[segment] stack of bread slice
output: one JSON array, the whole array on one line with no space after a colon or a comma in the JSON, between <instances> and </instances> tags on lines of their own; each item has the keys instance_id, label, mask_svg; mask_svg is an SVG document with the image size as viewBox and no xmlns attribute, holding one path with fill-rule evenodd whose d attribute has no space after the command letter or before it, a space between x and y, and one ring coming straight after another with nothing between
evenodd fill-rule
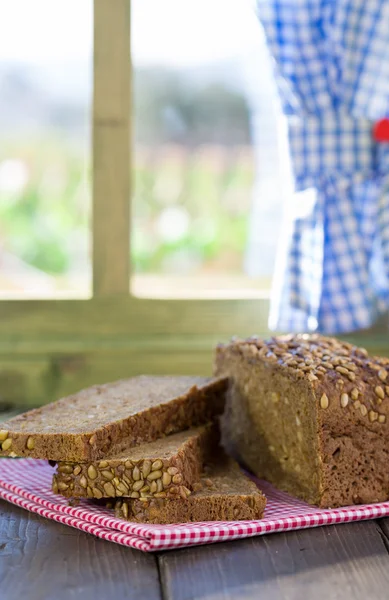
<instances>
[{"instance_id":1,"label":"stack of bread slice","mask_svg":"<svg viewBox=\"0 0 389 600\"><path fill-rule=\"evenodd\" d=\"M53 403L18 416L1 425L0 435L1 455L12 457L29 457L49 460L54 468L52 490L70 499L81 498L107 503L114 507L117 516L138 522L169 523L197 521L258 519L263 516L266 500L258 488L220 448L217 418L223 411L228 381L225 377L215 379L185 376L141 376L108 384L95 386Z\"/></svg>"},{"instance_id":2,"label":"stack of bread slice","mask_svg":"<svg viewBox=\"0 0 389 600\"><path fill-rule=\"evenodd\" d=\"M119 515L134 520L164 523L197 520L257 519L262 516L266 500L257 488L218 447L218 430L214 422L221 415L222 442L228 453L258 477L304 501L325 508L382 502L389 500L389 358L369 356L366 350L347 342L314 334L294 334L263 340L255 336L244 340L237 339L217 347L214 366L215 380L197 377L141 377L89 389L53 404L18 417L0 427L1 454L9 456L30 456L55 461L57 470L53 483L54 491L69 497L85 497L102 501L108 497Z\"/></svg>"}]
</instances>

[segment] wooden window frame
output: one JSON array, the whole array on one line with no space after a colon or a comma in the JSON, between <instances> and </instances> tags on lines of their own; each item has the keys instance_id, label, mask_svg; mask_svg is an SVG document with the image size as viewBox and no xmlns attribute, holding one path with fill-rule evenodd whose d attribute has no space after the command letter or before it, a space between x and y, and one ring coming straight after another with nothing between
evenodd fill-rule
<instances>
[{"instance_id":1,"label":"wooden window frame","mask_svg":"<svg viewBox=\"0 0 389 600\"><path fill-rule=\"evenodd\" d=\"M0 302L0 401L19 406L39 405L88 385L144 372L155 373L212 373L212 349L217 341L228 339L232 335L267 334L268 299L218 300L165 300L136 298L130 294L130 246L131 82L130 53L130 0L94 0L93 178L93 297L88 300L7 300ZM378 352L387 346L386 335L364 338L364 344Z\"/></svg>"}]
</instances>

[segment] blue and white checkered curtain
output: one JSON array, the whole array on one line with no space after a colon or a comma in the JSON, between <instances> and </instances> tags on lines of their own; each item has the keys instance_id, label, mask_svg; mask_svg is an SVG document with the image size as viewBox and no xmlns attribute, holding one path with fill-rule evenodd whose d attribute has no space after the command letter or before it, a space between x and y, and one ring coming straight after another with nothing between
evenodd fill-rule
<instances>
[{"instance_id":1,"label":"blue and white checkered curtain","mask_svg":"<svg viewBox=\"0 0 389 600\"><path fill-rule=\"evenodd\" d=\"M289 229L284 236L271 306L270 325L273 329L298 331L305 330L338 333L369 327L379 314L389 308L389 144L376 144L372 134L374 121L389 115L389 0L257 0L258 11L275 64L276 76L284 112L288 116L289 144L293 173L293 194L289 200L293 214Z\"/></svg>"}]
</instances>

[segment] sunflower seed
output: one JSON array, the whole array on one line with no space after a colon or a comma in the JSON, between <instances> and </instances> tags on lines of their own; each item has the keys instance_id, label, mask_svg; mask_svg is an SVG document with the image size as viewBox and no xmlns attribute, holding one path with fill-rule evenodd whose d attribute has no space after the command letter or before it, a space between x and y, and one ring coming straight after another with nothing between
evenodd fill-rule
<instances>
[{"instance_id":1,"label":"sunflower seed","mask_svg":"<svg viewBox=\"0 0 389 600\"><path fill-rule=\"evenodd\" d=\"M30 436L27 440L26 445L28 450L33 450L35 446L35 442L33 438L33 437Z\"/></svg>"},{"instance_id":2,"label":"sunflower seed","mask_svg":"<svg viewBox=\"0 0 389 600\"><path fill-rule=\"evenodd\" d=\"M111 482L106 482L103 486L104 490L107 495L111 497L115 497L116 493L115 494L115 489Z\"/></svg>"},{"instance_id":3,"label":"sunflower seed","mask_svg":"<svg viewBox=\"0 0 389 600\"><path fill-rule=\"evenodd\" d=\"M96 487L93 487L93 494L95 498L100 499L103 497L103 492L102 494L101 490Z\"/></svg>"},{"instance_id":4,"label":"sunflower seed","mask_svg":"<svg viewBox=\"0 0 389 600\"><path fill-rule=\"evenodd\" d=\"M348 369L342 366L336 366L335 369L338 372L344 375L349 375L349 373L350 373Z\"/></svg>"},{"instance_id":5,"label":"sunflower seed","mask_svg":"<svg viewBox=\"0 0 389 600\"><path fill-rule=\"evenodd\" d=\"M118 488L116 489L124 494L128 494L129 493L129 489L127 485L122 481L123 482L119 482L116 487Z\"/></svg>"},{"instance_id":6,"label":"sunflower seed","mask_svg":"<svg viewBox=\"0 0 389 600\"><path fill-rule=\"evenodd\" d=\"M165 488L169 486L171 484L172 478L170 474L166 472L164 472L162 477L162 481L163 485Z\"/></svg>"},{"instance_id":7,"label":"sunflower seed","mask_svg":"<svg viewBox=\"0 0 389 600\"><path fill-rule=\"evenodd\" d=\"M143 486L143 482L144 481L140 480L133 483L132 490L135 491L140 491L140 490Z\"/></svg>"},{"instance_id":8,"label":"sunflower seed","mask_svg":"<svg viewBox=\"0 0 389 600\"><path fill-rule=\"evenodd\" d=\"M325 393L321 396L320 401L320 405L322 409L327 409L329 405L329 401L328 397Z\"/></svg>"},{"instance_id":9,"label":"sunflower seed","mask_svg":"<svg viewBox=\"0 0 389 600\"><path fill-rule=\"evenodd\" d=\"M151 470L154 471L158 471L162 469L163 465L163 464L162 460L158 459L152 463Z\"/></svg>"},{"instance_id":10,"label":"sunflower seed","mask_svg":"<svg viewBox=\"0 0 389 600\"><path fill-rule=\"evenodd\" d=\"M96 469L93 464L89 465L87 472L88 473L88 477L93 480L96 479L98 474Z\"/></svg>"},{"instance_id":11,"label":"sunflower seed","mask_svg":"<svg viewBox=\"0 0 389 600\"><path fill-rule=\"evenodd\" d=\"M351 396L353 400L357 400L358 399L359 391L357 388L353 388L351 392Z\"/></svg>"},{"instance_id":12,"label":"sunflower seed","mask_svg":"<svg viewBox=\"0 0 389 600\"><path fill-rule=\"evenodd\" d=\"M324 368L329 369L333 369L334 367L334 365L332 363L328 362L323 362L322 365Z\"/></svg>"},{"instance_id":13,"label":"sunflower seed","mask_svg":"<svg viewBox=\"0 0 389 600\"><path fill-rule=\"evenodd\" d=\"M185 497L187 497L191 495L191 491L186 487L185 486L181 486L181 488L183 492L185 495Z\"/></svg>"},{"instance_id":14,"label":"sunflower seed","mask_svg":"<svg viewBox=\"0 0 389 600\"><path fill-rule=\"evenodd\" d=\"M308 380L311 382L318 380L318 377L312 373L309 373L307 376Z\"/></svg>"},{"instance_id":15,"label":"sunflower seed","mask_svg":"<svg viewBox=\"0 0 389 600\"><path fill-rule=\"evenodd\" d=\"M179 472L178 468L174 467L169 467L167 470L168 473L173 476L174 475L178 473Z\"/></svg>"},{"instance_id":16,"label":"sunflower seed","mask_svg":"<svg viewBox=\"0 0 389 600\"><path fill-rule=\"evenodd\" d=\"M385 394L383 388L380 386L376 386L375 388L375 392L378 397L382 399L386 398L385 397Z\"/></svg>"},{"instance_id":17,"label":"sunflower seed","mask_svg":"<svg viewBox=\"0 0 389 600\"><path fill-rule=\"evenodd\" d=\"M160 470L154 470L156 471L152 471L147 478L149 481L153 481L161 477L162 477L162 471Z\"/></svg>"},{"instance_id":18,"label":"sunflower seed","mask_svg":"<svg viewBox=\"0 0 389 600\"><path fill-rule=\"evenodd\" d=\"M372 423L373 422L377 420L378 420L378 413L372 410L370 410L369 413L369 419Z\"/></svg>"},{"instance_id":19,"label":"sunflower seed","mask_svg":"<svg viewBox=\"0 0 389 600\"><path fill-rule=\"evenodd\" d=\"M152 469L151 462L152 461L146 460L143 463L142 468L142 472L144 476L146 479Z\"/></svg>"},{"instance_id":20,"label":"sunflower seed","mask_svg":"<svg viewBox=\"0 0 389 600\"><path fill-rule=\"evenodd\" d=\"M2 450L5 451L9 449L12 445L12 438L7 438L1 445Z\"/></svg>"},{"instance_id":21,"label":"sunflower seed","mask_svg":"<svg viewBox=\"0 0 389 600\"><path fill-rule=\"evenodd\" d=\"M58 470L60 473L71 474L73 471L73 469L71 465L65 464L61 464L58 466Z\"/></svg>"}]
</instances>

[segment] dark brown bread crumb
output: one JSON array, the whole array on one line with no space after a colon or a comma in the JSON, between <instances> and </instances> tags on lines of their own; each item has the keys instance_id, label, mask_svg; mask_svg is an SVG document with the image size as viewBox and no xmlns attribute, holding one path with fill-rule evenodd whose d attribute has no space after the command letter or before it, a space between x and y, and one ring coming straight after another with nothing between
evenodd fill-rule
<instances>
[{"instance_id":1,"label":"dark brown bread crumb","mask_svg":"<svg viewBox=\"0 0 389 600\"><path fill-rule=\"evenodd\" d=\"M368 357L366 350L338 340L317 335L302 334L277 337L266 341L255 338L218 346L216 353L215 373L219 376L229 376L231 380L222 427L224 443L233 455L239 458L252 472L296 496L322 507L332 507L389 500L389 473L387 466L389 451L388 422L389 400L389 360L385 358Z\"/></svg>"},{"instance_id":2,"label":"dark brown bread crumb","mask_svg":"<svg viewBox=\"0 0 389 600\"><path fill-rule=\"evenodd\" d=\"M262 519L266 503L266 498L252 481L243 474L236 462L231 459L224 458L210 467L209 472L200 480L201 488L186 499L162 499L158 498L133 500L119 500L115 506L115 513L117 517L132 521L163 524L191 522L215 521L255 520Z\"/></svg>"},{"instance_id":3,"label":"dark brown bread crumb","mask_svg":"<svg viewBox=\"0 0 389 600\"><path fill-rule=\"evenodd\" d=\"M203 424L222 412L224 405L224 396L227 380L187 376L141 376L103 385L97 385L43 407L20 415L0 425L1 456L27 456L52 460L75 462L102 459L144 442L153 441L165 435Z\"/></svg>"},{"instance_id":4,"label":"dark brown bread crumb","mask_svg":"<svg viewBox=\"0 0 389 600\"><path fill-rule=\"evenodd\" d=\"M53 491L68 497L84 497L95 498L128 496L132 498L149 497L186 497L187 492L200 477L205 459L209 459L218 442L219 438L217 427L210 424L201 427L170 435L159 440L138 446L116 456L102 460L83 463L59 462L57 472L53 477Z\"/></svg>"}]
</instances>

